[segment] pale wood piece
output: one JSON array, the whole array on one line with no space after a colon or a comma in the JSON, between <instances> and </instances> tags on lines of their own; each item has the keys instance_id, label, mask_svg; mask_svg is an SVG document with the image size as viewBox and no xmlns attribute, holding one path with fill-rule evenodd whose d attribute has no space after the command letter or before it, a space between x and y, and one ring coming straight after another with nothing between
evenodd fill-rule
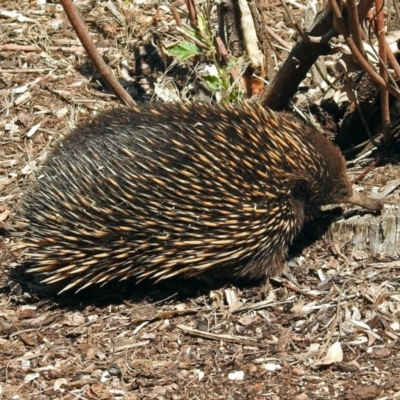
<instances>
[{"instance_id":1,"label":"pale wood piece","mask_svg":"<svg viewBox=\"0 0 400 400\"><path fill-rule=\"evenodd\" d=\"M368 250L373 255L385 253L387 256L396 257L400 254L400 210L396 207L387 205L380 215L376 216L371 214L360 216L360 215L345 219L341 219L333 223L329 228L325 235L326 239L334 240L341 243L350 242L355 246L355 250Z\"/></svg>"}]
</instances>

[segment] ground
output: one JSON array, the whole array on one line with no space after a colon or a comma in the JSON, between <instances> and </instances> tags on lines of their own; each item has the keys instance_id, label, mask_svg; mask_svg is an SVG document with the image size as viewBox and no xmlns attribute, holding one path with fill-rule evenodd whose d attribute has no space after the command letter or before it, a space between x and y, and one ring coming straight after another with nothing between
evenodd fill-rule
<instances>
[{"instance_id":1,"label":"ground","mask_svg":"<svg viewBox=\"0 0 400 400\"><path fill-rule=\"evenodd\" d=\"M307 246L297 247L282 276L264 284L228 283L210 286L198 281L180 281L157 285L126 283L88 291L84 293L56 296L35 290L34 283L23 281L15 273L19 255L9 252L9 245L19 240L10 234L19 202L53 143L79 122L96 112L118 103L105 87L89 63L59 5L35 1L6 2L1 3L0 56L0 239L0 283L0 398L9 399L295 399L392 399L400 398L400 274L397 261L384 255L358 251L348 242L331 240L321 237ZM106 60L133 96L148 102L164 68L163 60L150 40L149 30L158 23L170 26L172 19L166 4L160 6L155 22L156 4L133 5L126 27L118 24L103 2L78 2L77 6ZM382 186L399 175L399 168L394 161L377 166L359 183L367 193ZM365 159L350 170L352 177L358 176L374 159ZM399 199L395 191L385 199L395 209Z\"/></svg>"}]
</instances>

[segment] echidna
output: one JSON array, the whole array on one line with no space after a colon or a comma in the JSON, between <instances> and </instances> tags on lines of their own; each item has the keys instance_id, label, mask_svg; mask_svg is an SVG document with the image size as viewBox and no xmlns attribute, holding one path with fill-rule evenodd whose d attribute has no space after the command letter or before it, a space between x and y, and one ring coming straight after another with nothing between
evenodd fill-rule
<instances>
[{"instance_id":1,"label":"echidna","mask_svg":"<svg viewBox=\"0 0 400 400\"><path fill-rule=\"evenodd\" d=\"M338 149L317 131L288 114L271 112L259 106L228 107L175 104L171 105L154 105L131 109L122 108L110 110L75 130L59 143L41 170L40 177L27 196L23 204L20 224L26 231L21 248L26 248L25 257L30 266L29 271L42 274L46 283L65 282L64 290L71 288L81 289L93 284L103 284L115 279L134 278L138 281L148 278L158 281L178 275L188 277L204 274L220 275L228 277L261 278L279 273L289 245L308 219L312 218L320 205L347 202L375 210L382 208L378 202L361 196L353 190L346 174L345 162Z\"/></svg>"}]
</instances>

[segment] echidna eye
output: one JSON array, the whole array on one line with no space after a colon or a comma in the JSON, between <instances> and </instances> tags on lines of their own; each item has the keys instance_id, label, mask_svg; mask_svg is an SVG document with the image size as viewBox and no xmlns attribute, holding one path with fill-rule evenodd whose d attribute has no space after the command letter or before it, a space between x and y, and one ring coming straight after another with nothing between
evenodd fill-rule
<instances>
[{"instance_id":1,"label":"echidna eye","mask_svg":"<svg viewBox=\"0 0 400 400\"><path fill-rule=\"evenodd\" d=\"M340 186L339 192L338 190L340 197L345 197L349 195L348 190L346 186L342 186L341 188Z\"/></svg>"}]
</instances>

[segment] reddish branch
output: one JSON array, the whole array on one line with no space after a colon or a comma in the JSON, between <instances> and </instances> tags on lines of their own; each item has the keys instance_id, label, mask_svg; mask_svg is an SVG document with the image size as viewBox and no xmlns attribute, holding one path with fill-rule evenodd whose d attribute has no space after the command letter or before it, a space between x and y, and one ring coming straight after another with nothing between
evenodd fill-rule
<instances>
[{"instance_id":1,"label":"reddish branch","mask_svg":"<svg viewBox=\"0 0 400 400\"><path fill-rule=\"evenodd\" d=\"M354 40L356 46L364 59L367 59L363 43L360 24L359 21L359 17L357 9L356 0L347 0L348 20L349 22L350 32Z\"/></svg>"},{"instance_id":2,"label":"reddish branch","mask_svg":"<svg viewBox=\"0 0 400 400\"><path fill-rule=\"evenodd\" d=\"M315 62L319 56L325 54L329 51L329 47L322 38L330 38L334 29L339 33L343 35L346 42L358 63L364 68L374 82L400 100L400 92L379 75L369 63L363 55L365 54L362 42L362 32L359 26L359 21L363 20L375 1L373 0L360 0L356 9L355 2L351 0L347 2L349 6L349 25L353 36L351 36L348 30L347 24L343 17L340 9L336 0L329 0L331 10L327 6L310 32L297 43L292 50L289 56L272 82L266 90L262 100L263 105L276 110L281 110L287 107L289 101L295 94L300 83L305 77L307 72ZM387 57L391 66L396 70L396 75L400 75L400 70L393 54L387 51ZM386 42L385 47L389 48ZM332 20L332 11L334 16Z\"/></svg>"},{"instance_id":3,"label":"reddish branch","mask_svg":"<svg viewBox=\"0 0 400 400\"><path fill-rule=\"evenodd\" d=\"M86 51L89 57L97 70L107 83L110 88L120 100L129 106L135 105L135 102L120 84L100 55L96 47L91 39L87 30L71 0L60 0L66 14L74 30Z\"/></svg>"},{"instance_id":4,"label":"reddish branch","mask_svg":"<svg viewBox=\"0 0 400 400\"><path fill-rule=\"evenodd\" d=\"M346 42L357 61L368 74L373 82L374 82L381 87L385 88L394 96L400 100L400 92L395 88L383 79L374 69L362 55L359 51L348 31L343 17L336 1L337 0L328 0L331 6L335 17L335 24L339 33L343 35Z\"/></svg>"},{"instance_id":5,"label":"reddish branch","mask_svg":"<svg viewBox=\"0 0 400 400\"><path fill-rule=\"evenodd\" d=\"M194 0L185 0L186 6L188 10L189 14L190 24L193 29L196 29L197 27L197 15Z\"/></svg>"},{"instance_id":6,"label":"reddish branch","mask_svg":"<svg viewBox=\"0 0 400 400\"><path fill-rule=\"evenodd\" d=\"M182 27L182 22L177 9L174 5L171 5L170 8L173 16L175 20L178 27Z\"/></svg>"},{"instance_id":7,"label":"reddish branch","mask_svg":"<svg viewBox=\"0 0 400 400\"><path fill-rule=\"evenodd\" d=\"M377 14L376 16L375 33L378 39L380 61L379 62L379 74L386 83L388 81L386 44L385 31L385 25L383 11L383 0L375 0L375 6ZM388 144L392 138L391 136L390 123L389 96L387 90L382 87L380 88L381 98L382 128L383 132L383 141Z\"/></svg>"}]
</instances>

